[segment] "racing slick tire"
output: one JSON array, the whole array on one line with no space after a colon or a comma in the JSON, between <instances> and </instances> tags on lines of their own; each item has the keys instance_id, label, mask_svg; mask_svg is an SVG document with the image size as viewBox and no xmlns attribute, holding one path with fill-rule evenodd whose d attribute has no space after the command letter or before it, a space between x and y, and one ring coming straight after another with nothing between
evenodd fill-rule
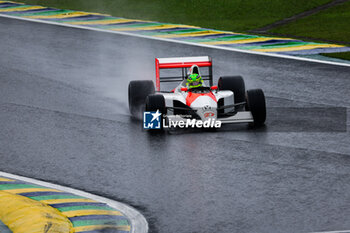
<instances>
[{"instance_id":1,"label":"racing slick tire","mask_svg":"<svg viewBox=\"0 0 350 233\"><path fill-rule=\"evenodd\" d=\"M233 92L234 94L234 103L240 103L245 102L245 84L243 78L240 76L222 76L224 77L220 77L218 81L218 86L219 90L229 90ZM240 111L244 110L244 106L242 106L238 108L238 111Z\"/></svg>"},{"instance_id":2,"label":"racing slick tire","mask_svg":"<svg viewBox=\"0 0 350 233\"><path fill-rule=\"evenodd\" d=\"M235 103L245 102L245 84L243 78L240 76L222 76L224 77L220 77L218 81L218 86L219 90L229 90L233 92L234 93Z\"/></svg>"},{"instance_id":3,"label":"racing slick tire","mask_svg":"<svg viewBox=\"0 0 350 233\"><path fill-rule=\"evenodd\" d=\"M152 94L148 96L147 95L145 110L149 112L156 112L158 109L161 114L162 114L160 117L160 129L163 130L163 114L166 114L166 108L165 99L163 95L156 94ZM151 131L157 131L155 130L148 130Z\"/></svg>"},{"instance_id":4,"label":"racing slick tire","mask_svg":"<svg viewBox=\"0 0 350 233\"><path fill-rule=\"evenodd\" d=\"M155 92L154 84L152 80L135 80L137 81L132 81L129 83L128 92L129 109L131 114L133 117L141 119L142 117L142 113L145 102L148 95L156 93Z\"/></svg>"},{"instance_id":5,"label":"racing slick tire","mask_svg":"<svg viewBox=\"0 0 350 233\"><path fill-rule=\"evenodd\" d=\"M266 118L266 104L264 92L260 89L254 89L246 91L246 94L247 110L251 112L253 116L254 121L253 126L255 127L259 127L264 125Z\"/></svg>"}]
</instances>

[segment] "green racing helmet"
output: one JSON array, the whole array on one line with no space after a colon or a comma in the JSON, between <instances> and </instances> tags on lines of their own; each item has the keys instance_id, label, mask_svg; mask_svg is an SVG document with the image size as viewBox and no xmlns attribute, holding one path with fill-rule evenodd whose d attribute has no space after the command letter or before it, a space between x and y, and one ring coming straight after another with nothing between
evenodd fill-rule
<instances>
[{"instance_id":1,"label":"green racing helmet","mask_svg":"<svg viewBox=\"0 0 350 233\"><path fill-rule=\"evenodd\" d=\"M203 81L200 75L195 73L190 75L189 75L187 79L187 87L190 88L194 88L201 87L203 85Z\"/></svg>"}]
</instances>

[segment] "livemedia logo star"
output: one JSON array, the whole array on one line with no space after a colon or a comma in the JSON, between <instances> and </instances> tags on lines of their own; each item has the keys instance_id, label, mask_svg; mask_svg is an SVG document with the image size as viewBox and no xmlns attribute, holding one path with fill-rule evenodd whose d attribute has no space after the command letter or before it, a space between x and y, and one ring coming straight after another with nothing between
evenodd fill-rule
<instances>
[{"instance_id":1,"label":"livemedia logo star","mask_svg":"<svg viewBox=\"0 0 350 233\"><path fill-rule=\"evenodd\" d=\"M161 114L158 109L156 112L144 112L144 116L143 118L144 124L144 129L161 129Z\"/></svg>"}]
</instances>

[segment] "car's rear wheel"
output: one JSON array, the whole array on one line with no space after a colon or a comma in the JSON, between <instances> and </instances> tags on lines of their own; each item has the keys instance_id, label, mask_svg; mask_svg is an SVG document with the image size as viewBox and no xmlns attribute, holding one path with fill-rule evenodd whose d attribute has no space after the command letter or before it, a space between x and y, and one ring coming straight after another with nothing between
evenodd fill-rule
<instances>
[{"instance_id":1,"label":"car's rear wheel","mask_svg":"<svg viewBox=\"0 0 350 233\"><path fill-rule=\"evenodd\" d=\"M229 90L233 92L234 94L234 103L240 103L245 102L245 84L243 78L240 76L222 76L224 77L220 77L218 81L218 86L219 90ZM241 106L236 109L236 110L241 111L239 110L244 110L244 105Z\"/></svg>"},{"instance_id":2,"label":"car's rear wheel","mask_svg":"<svg viewBox=\"0 0 350 233\"><path fill-rule=\"evenodd\" d=\"M163 95L156 94L152 94L146 97L146 105L145 107L146 111L151 112L157 112L159 109L159 111L162 115L160 117L160 129L163 130L163 114L167 114L166 109L165 99Z\"/></svg>"},{"instance_id":3,"label":"car's rear wheel","mask_svg":"<svg viewBox=\"0 0 350 233\"><path fill-rule=\"evenodd\" d=\"M147 96L155 93L155 90L153 81L149 80L135 80L137 81L132 81L129 83L128 92L129 109L131 114L133 117L141 119L142 117L142 113L146 99Z\"/></svg>"},{"instance_id":4,"label":"car's rear wheel","mask_svg":"<svg viewBox=\"0 0 350 233\"><path fill-rule=\"evenodd\" d=\"M251 89L253 90L248 90L246 93L247 110L251 111L254 121L253 126L258 127L263 126L266 120L266 105L265 96L262 90L260 89Z\"/></svg>"}]
</instances>

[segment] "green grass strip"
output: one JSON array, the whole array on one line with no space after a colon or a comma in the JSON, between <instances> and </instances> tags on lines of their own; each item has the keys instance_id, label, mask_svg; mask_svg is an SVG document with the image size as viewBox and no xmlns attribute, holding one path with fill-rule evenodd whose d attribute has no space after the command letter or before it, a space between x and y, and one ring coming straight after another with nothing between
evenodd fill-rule
<instances>
[{"instance_id":1,"label":"green grass strip","mask_svg":"<svg viewBox=\"0 0 350 233\"><path fill-rule=\"evenodd\" d=\"M25 16L49 16L54 15L68 13L72 13L77 11L67 10L59 10L55 11L41 12L25 13L17 13L12 15Z\"/></svg>"},{"instance_id":2,"label":"green grass strip","mask_svg":"<svg viewBox=\"0 0 350 233\"><path fill-rule=\"evenodd\" d=\"M239 0L225 0L221 1L205 0L150 0L148 1L142 0L48 0L20 0L28 4L35 4L42 5L64 9L82 10L88 12L98 12L127 18L144 19L161 22L165 22L192 25L208 28L213 28L231 31L242 31L261 27L269 24L281 19L292 16L330 1L331 0L295 0L291 1L281 0L271 0L267 1L257 0L251 0L247 1Z\"/></svg>"},{"instance_id":3,"label":"green grass strip","mask_svg":"<svg viewBox=\"0 0 350 233\"><path fill-rule=\"evenodd\" d=\"M55 208L61 211L62 212L78 210L109 210L114 211L116 210L112 208L107 206L96 206L88 205L85 205L81 206L73 206L67 207Z\"/></svg>"},{"instance_id":4,"label":"green grass strip","mask_svg":"<svg viewBox=\"0 0 350 233\"><path fill-rule=\"evenodd\" d=\"M0 186L0 190L9 190L18 189L35 188L45 188L40 186L28 184L1 184Z\"/></svg>"},{"instance_id":5,"label":"green grass strip","mask_svg":"<svg viewBox=\"0 0 350 233\"><path fill-rule=\"evenodd\" d=\"M117 222L114 220L81 220L77 221L74 221L72 222L74 227L88 226L95 225L111 225L113 224L117 226L128 226L129 224L130 223L126 220L121 220Z\"/></svg>"},{"instance_id":6,"label":"green grass strip","mask_svg":"<svg viewBox=\"0 0 350 233\"><path fill-rule=\"evenodd\" d=\"M72 195L49 195L45 196L38 196L28 197L34 200L41 201L41 200L45 200L62 199L79 199L83 198L78 196Z\"/></svg>"},{"instance_id":7,"label":"green grass strip","mask_svg":"<svg viewBox=\"0 0 350 233\"><path fill-rule=\"evenodd\" d=\"M325 53L321 54L321 55L333 58L348 60L350 60L350 52L343 52L339 53Z\"/></svg>"},{"instance_id":8,"label":"green grass strip","mask_svg":"<svg viewBox=\"0 0 350 233\"><path fill-rule=\"evenodd\" d=\"M330 8L319 12L310 16L294 21L286 25L281 26L270 30L270 32L303 37L311 38L315 38L315 40L330 40L342 42L345 44L350 44L350 1Z\"/></svg>"}]
</instances>

